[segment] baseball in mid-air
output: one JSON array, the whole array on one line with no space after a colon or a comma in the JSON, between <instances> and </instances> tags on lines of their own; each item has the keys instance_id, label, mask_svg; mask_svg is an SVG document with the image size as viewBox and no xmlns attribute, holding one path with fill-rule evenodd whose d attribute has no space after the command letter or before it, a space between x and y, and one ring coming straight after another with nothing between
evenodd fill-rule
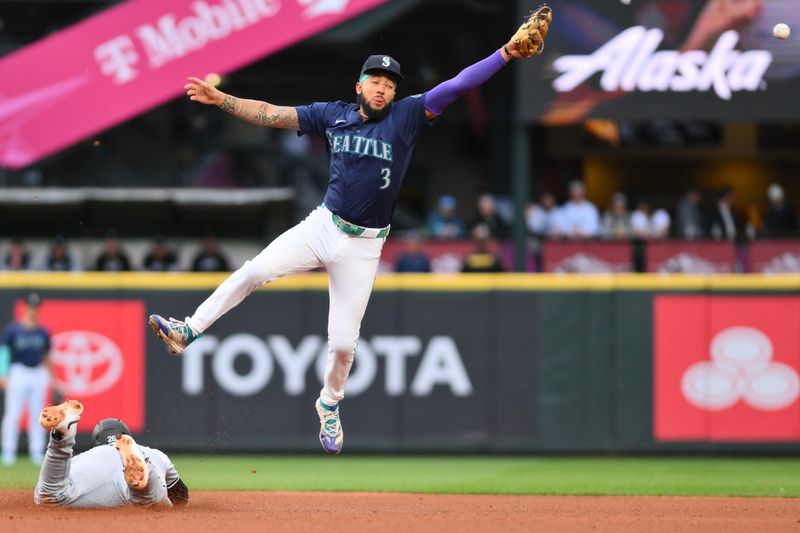
<instances>
[{"instance_id":1,"label":"baseball in mid-air","mask_svg":"<svg viewBox=\"0 0 800 533\"><path fill-rule=\"evenodd\" d=\"M790 28L787 24L783 23L779 23L774 26L773 31L773 35L777 38L783 40L789 37L791 32Z\"/></svg>"},{"instance_id":2,"label":"baseball in mid-air","mask_svg":"<svg viewBox=\"0 0 800 533\"><path fill-rule=\"evenodd\" d=\"M222 81L221 75L214 73L210 73L205 76L204 81L214 87L216 87L220 85Z\"/></svg>"}]
</instances>

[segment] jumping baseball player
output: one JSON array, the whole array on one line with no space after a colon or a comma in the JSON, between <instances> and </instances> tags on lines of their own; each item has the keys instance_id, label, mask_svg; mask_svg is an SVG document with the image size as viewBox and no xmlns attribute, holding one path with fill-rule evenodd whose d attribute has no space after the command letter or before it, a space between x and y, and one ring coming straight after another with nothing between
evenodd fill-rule
<instances>
[{"instance_id":1,"label":"jumping baseball player","mask_svg":"<svg viewBox=\"0 0 800 533\"><path fill-rule=\"evenodd\" d=\"M83 411L82 402L75 400L69 400L59 405L46 407L40 414L39 423L51 434L34 495L35 504L79 508L116 507L126 505L148 506L159 505L188 505L189 493L169 458L159 450L136 444L126 424L119 419L104 419L97 424L92 433L90 450L72 457L78 422Z\"/></svg>"},{"instance_id":2,"label":"jumping baseball player","mask_svg":"<svg viewBox=\"0 0 800 533\"><path fill-rule=\"evenodd\" d=\"M382 247L387 236L401 185L422 126L433 120L462 95L484 83L514 58L528 57L541 52L553 12L546 6L534 12L507 44L491 55L426 93L395 100L398 85L403 79L400 64L389 55L372 55L365 61L355 87L356 103L332 102L296 107L283 107L260 101L240 99L222 92L200 79L192 76L185 88L191 100L215 105L241 119L257 125L295 130L299 135L312 134L326 140L330 163L330 178L324 202L301 223L285 232L223 282L207 300L184 322L151 314L148 323L173 353L179 353L225 313L237 305L255 289L285 275L325 266L329 275L328 359L322 391L315 405L321 424L319 438L325 453L336 454L342 450L343 435L338 406L344 395L346 381L353 363L360 327L374 283Z\"/></svg>"},{"instance_id":3,"label":"jumping baseball player","mask_svg":"<svg viewBox=\"0 0 800 533\"><path fill-rule=\"evenodd\" d=\"M37 294L33 293L28 295L25 301L25 313L21 321L14 321L7 326L0 341L0 388L5 388L5 406L2 424L2 464L11 466L16 460L20 419L27 404L29 418L27 428L30 461L40 465L44 456L45 436L37 424L36 414L44 407L49 384L53 381L49 358L50 346L50 335L47 329L38 323L38 311L41 299Z\"/></svg>"}]
</instances>

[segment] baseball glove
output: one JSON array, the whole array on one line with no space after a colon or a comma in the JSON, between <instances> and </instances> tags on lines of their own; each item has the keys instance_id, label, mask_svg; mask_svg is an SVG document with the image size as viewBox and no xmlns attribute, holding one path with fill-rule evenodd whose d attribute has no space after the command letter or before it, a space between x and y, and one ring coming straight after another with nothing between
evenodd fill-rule
<instances>
[{"instance_id":1,"label":"baseball glove","mask_svg":"<svg viewBox=\"0 0 800 533\"><path fill-rule=\"evenodd\" d=\"M552 10L548 5L543 5L531 13L526 22L522 24L512 38L512 41L515 46L517 51L524 57L528 58L535 54L541 54L544 49L544 40L548 33L549 27L552 21Z\"/></svg>"}]
</instances>

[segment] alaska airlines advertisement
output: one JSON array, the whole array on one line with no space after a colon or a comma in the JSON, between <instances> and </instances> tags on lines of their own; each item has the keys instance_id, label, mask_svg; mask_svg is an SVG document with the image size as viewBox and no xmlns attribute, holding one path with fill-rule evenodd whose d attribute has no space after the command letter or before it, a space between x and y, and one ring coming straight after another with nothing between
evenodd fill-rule
<instances>
[{"instance_id":1,"label":"alaska airlines advertisement","mask_svg":"<svg viewBox=\"0 0 800 533\"><path fill-rule=\"evenodd\" d=\"M558 2L554 9L554 20L542 55L520 69L522 110L527 120L555 124L569 124L591 118L658 118L726 120L792 120L800 117L800 107L794 105L800 86L800 13L795 0L631 0L624 1L584 0ZM773 28L782 22L796 31L784 40L773 36Z\"/></svg>"}]
</instances>

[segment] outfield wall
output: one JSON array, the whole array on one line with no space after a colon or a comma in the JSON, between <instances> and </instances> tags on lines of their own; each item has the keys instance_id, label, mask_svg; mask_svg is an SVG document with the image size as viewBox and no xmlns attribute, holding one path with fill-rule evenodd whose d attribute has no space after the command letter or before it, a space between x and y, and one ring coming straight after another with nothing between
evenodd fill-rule
<instances>
[{"instance_id":1,"label":"outfield wall","mask_svg":"<svg viewBox=\"0 0 800 533\"><path fill-rule=\"evenodd\" d=\"M675 452L700 451L800 451L800 296L800 276L565 276L505 274L456 276L390 275L379 277L362 329L362 337L342 410L348 450L388 451ZM0 275L0 318L7 322L27 291L35 290L43 296L42 321L53 330L56 371L69 396L83 399L87 406L80 430L88 432L95 421L111 415L125 419L142 441L157 447L205 452L248 451L317 451L314 403L319 391L326 352L327 286L324 274L290 277L256 292L216 324L181 357L169 355L144 324L149 312L184 318L223 278L214 274L31 274Z\"/></svg>"}]
</instances>

